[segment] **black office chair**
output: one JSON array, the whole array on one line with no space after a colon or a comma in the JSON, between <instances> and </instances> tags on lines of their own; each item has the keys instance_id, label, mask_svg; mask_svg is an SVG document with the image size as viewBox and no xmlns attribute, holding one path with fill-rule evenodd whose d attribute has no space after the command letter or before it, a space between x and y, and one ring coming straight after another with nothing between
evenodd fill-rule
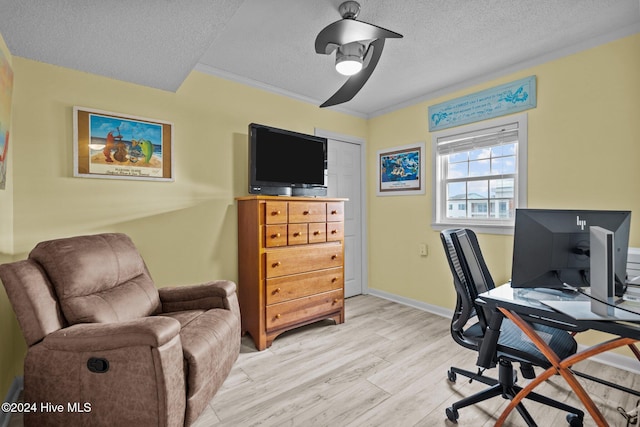
<instances>
[{"instance_id":1,"label":"black office chair","mask_svg":"<svg viewBox=\"0 0 640 427\"><path fill-rule=\"evenodd\" d=\"M479 294L496 287L482 255L475 233L467 229L449 229L441 232L441 238L453 276L457 297L457 302L451 325L451 334L455 341L462 346L478 352L488 327L492 313L476 301ZM458 374L489 385L489 388L456 402L446 410L446 415L449 420L456 422L459 417L458 409L498 396L511 400L522 388L516 384L517 376L511 363L520 362L522 377L530 379L535 378L534 365L547 369L552 365L517 326L507 319L503 319L497 345L495 349L490 366L480 366L477 373L452 366L448 372L448 381L455 382ZM562 359L576 352L577 344L571 335L565 331L538 324L532 324L533 328L546 337L550 346L556 353ZM526 398L568 412L567 419L571 427L578 427L583 425L584 412L563 403L532 392ZM529 426L537 425L521 402L516 408ZM498 366L498 380L483 375L484 369ZM478 320L469 326L474 317Z\"/></svg>"}]
</instances>

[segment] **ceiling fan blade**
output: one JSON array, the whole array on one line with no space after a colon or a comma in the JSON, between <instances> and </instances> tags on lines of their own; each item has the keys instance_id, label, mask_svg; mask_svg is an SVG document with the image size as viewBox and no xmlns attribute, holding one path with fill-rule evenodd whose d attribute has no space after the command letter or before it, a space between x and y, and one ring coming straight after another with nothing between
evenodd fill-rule
<instances>
[{"instance_id":1,"label":"ceiling fan blade","mask_svg":"<svg viewBox=\"0 0 640 427\"><path fill-rule=\"evenodd\" d=\"M384 46L385 40L384 38L375 40L371 43L365 56L365 64L368 65L357 74L351 76L337 92L319 107L322 108L340 104L351 100L360 90L368 80L376 66L380 58Z\"/></svg>"},{"instance_id":2,"label":"ceiling fan blade","mask_svg":"<svg viewBox=\"0 0 640 427\"><path fill-rule=\"evenodd\" d=\"M361 21L357 21L352 19L342 19L331 24L324 28L318 35L315 41L315 48L317 53L322 54L330 54L338 47L345 44L358 41L373 39L396 38L403 38L401 34L394 32L378 26Z\"/></svg>"}]
</instances>

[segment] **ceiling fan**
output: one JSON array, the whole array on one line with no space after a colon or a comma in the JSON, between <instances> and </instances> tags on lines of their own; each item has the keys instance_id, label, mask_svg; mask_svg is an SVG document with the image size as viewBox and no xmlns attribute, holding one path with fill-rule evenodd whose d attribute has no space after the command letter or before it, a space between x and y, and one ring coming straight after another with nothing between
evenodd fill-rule
<instances>
[{"instance_id":1,"label":"ceiling fan","mask_svg":"<svg viewBox=\"0 0 640 427\"><path fill-rule=\"evenodd\" d=\"M343 18L325 27L318 35L315 41L315 49L317 53L329 55L336 51L336 69L342 74L350 76L341 88L330 98L322 104L321 108L339 104L349 101L357 94L367 81L375 68L380 58L386 38L403 38L401 34L356 19L360 11L360 4L355 1L345 1L339 7L339 12Z\"/></svg>"}]
</instances>

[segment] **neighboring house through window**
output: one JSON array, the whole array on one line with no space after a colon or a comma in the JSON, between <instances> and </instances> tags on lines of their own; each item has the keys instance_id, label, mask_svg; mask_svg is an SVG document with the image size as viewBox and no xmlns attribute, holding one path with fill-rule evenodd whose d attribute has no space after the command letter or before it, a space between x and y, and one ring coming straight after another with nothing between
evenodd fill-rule
<instances>
[{"instance_id":1,"label":"neighboring house through window","mask_svg":"<svg viewBox=\"0 0 640 427\"><path fill-rule=\"evenodd\" d=\"M434 134L432 139L433 179L433 217L432 226L437 229L456 227L469 227L477 231L502 234L512 233L516 208L526 207L527 153L527 117L525 113L448 129Z\"/></svg>"}]
</instances>

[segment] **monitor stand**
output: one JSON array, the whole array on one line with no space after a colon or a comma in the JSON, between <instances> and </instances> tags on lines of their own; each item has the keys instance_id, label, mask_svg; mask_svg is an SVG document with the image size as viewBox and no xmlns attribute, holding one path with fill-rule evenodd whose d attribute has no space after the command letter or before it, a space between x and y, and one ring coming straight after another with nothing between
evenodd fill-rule
<instances>
[{"instance_id":1,"label":"monitor stand","mask_svg":"<svg viewBox=\"0 0 640 427\"><path fill-rule=\"evenodd\" d=\"M614 315L615 279L615 264L614 260L615 254L614 233L601 227L590 226L590 275L591 301L591 311L596 314L603 316L610 316Z\"/></svg>"}]
</instances>

